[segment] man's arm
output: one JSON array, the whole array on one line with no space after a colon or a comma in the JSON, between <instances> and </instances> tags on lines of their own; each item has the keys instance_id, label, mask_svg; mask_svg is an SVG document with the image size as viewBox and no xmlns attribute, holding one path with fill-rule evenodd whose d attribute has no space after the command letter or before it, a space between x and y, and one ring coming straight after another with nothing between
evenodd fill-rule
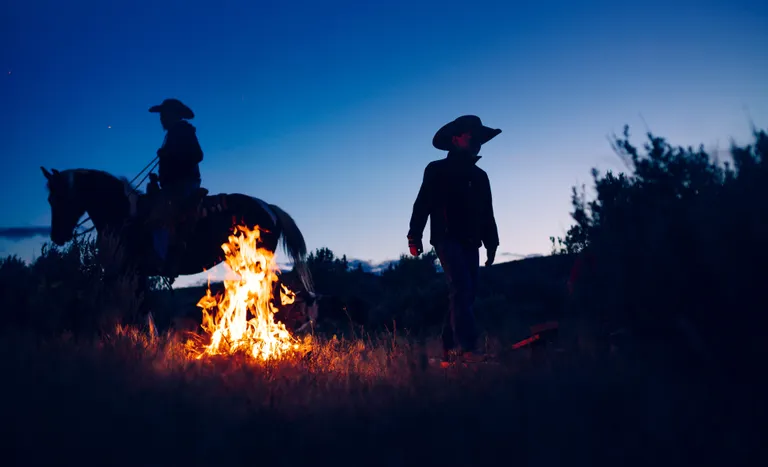
<instances>
[{"instance_id":1,"label":"man's arm","mask_svg":"<svg viewBox=\"0 0 768 467\"><path fill-rule=\"evenodd\" d=\"M416 199L413 205L412 215L410 221L410 228L408 234L409 241L421 241L422 235L428 219L432 205L433 177L433 169L429 164L425 169L421 186Z\"/></svg>"},{"instance_id":2,"label":"man's arm","mask_svg":"<svg viewBox=\"0 0 768 467\"><path fill-rule=\"evenodd\" d=\"M497 225L495 220L490 182L486 173L483 173L484 192L481 210L483 214L481 222L482 222L482 227L481 232L483 244L487 250L496 250L499 244L499 239Z\"/></svg>"}]
</instances>

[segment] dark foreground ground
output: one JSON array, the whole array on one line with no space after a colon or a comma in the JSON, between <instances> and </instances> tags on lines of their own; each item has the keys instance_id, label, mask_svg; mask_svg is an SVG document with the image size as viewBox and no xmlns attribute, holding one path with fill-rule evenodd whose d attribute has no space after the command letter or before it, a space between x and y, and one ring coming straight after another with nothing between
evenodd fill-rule
<instances>
[{"instance_id":1,"label":"dark foreground ground","mask_svg":"<svg viewBox=\"0 0 768 467\"><path fill-rule=\"evenodd\" d=\"M505 352L506 345L490 342L499 355L497 363L442 371L426 362L436 343L414 344L389 336L357 342L314 342L314 359L258 367L235 359L190 362L177 338L167 336L155 345L131 331L99 343L76 343L64 337L46 343L20 334L8 334L0 341L3 400L1 418L10 451L3 454L9 465L334 465L723 465L758 465L762 405L752 388L721 379L696 363L679 361L652 345L639 346L630 352L592 353L570 349Z\"/></svg>"}]
</instances>

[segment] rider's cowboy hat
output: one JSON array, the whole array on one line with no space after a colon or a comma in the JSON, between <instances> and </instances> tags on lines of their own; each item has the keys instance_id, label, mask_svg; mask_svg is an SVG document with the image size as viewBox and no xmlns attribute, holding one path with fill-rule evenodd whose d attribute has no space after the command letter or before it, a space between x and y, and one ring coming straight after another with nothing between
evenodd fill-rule
<instances>
[{"instance_id":1,"label":"rider's cowboy hat","mask_svg":"<svg viewBox=\"0 0 768 467\"><path fill-rule=\"evenodd\" d=\"M479 117L472 115L464 115L446 124L437 131L433 138L433 146L440 150L449 151L455 148L452 139L455 136L460 136L464 133L471 133L473 142L480 145L485 144L503 131L499 129L494 129L483 125Z\"/></svg>"},{"instance_id":2,"label":"rider's cowboy hat","mask_svg":"<svg viewBox=\"0 0 768 467\"><path fill-rule=\"evenodd\" d=\"M194 115L193 111L179 100L177 99L171 98L169 99L165 99L161 104L150 107L149 112L154 113L170 113L178 115L181 119L193 119Z\"/></svg>"}]
</instances>

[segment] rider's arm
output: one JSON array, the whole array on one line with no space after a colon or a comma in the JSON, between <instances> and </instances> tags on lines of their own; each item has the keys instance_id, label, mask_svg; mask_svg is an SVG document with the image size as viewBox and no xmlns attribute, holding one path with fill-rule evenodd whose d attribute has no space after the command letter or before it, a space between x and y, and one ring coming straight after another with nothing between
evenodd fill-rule
<instances>
[{"instance_id":1,"label":"rider's arm","mask_svg":"<svg viewBox=\"0 0 768 467\"><path fill-rule=\"evenodd\" d=\"M195 133L195 128L189 124L180 124L168 130L166 142L161 152L161 157L166 157L177 160L185 160L191 162L198 163L203 160L203 153Z\"/></svg>"}]
</instances>

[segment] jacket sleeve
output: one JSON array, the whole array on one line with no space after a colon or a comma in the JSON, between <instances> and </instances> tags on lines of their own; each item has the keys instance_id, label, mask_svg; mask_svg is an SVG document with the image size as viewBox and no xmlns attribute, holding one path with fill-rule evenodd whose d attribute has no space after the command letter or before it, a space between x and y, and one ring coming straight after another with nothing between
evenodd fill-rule
<instances>
[{"instance_id":1,"label":"jacket sleeve","mask_svg":"<svg viewBox=\"0 0 768 467\"><path fill-rule=\"evenodd\" d=\"M432 167L429 164L424 171L423 180L416 199L413 205L412 215L410 221L410 228L408 234L408 238L414 240L421 240L430 212L432 205L433 181L434 176Z\"/></svg>"},{"instance_id":2,"label":"jacket sleeve","mask_svg":"<svg viewBox=\"0 0 768 467\"><path fill-rule=\"evenodd\" d=\"M497 226L494 214L492 196L489 179L486 173L483 173L483 192L482 209L483 215L481 219L482 226L481 227L482 242L486 249L496 249L499 245L499 239Z\"/></svg>"},{"instance_id":3,"label":"jacket sleeve","mask_svg":"<svg viewBox=\"0 0 768 467\"><path fill-rule=\"evenodd\" d=\"M162 152L161 156L181 162L182 161L190 163L200 163L203 159L203 153L195 133L195 128L190 125L180 125L169 130L165 144L161 150Z\"/></svg>"}]
</instances>

